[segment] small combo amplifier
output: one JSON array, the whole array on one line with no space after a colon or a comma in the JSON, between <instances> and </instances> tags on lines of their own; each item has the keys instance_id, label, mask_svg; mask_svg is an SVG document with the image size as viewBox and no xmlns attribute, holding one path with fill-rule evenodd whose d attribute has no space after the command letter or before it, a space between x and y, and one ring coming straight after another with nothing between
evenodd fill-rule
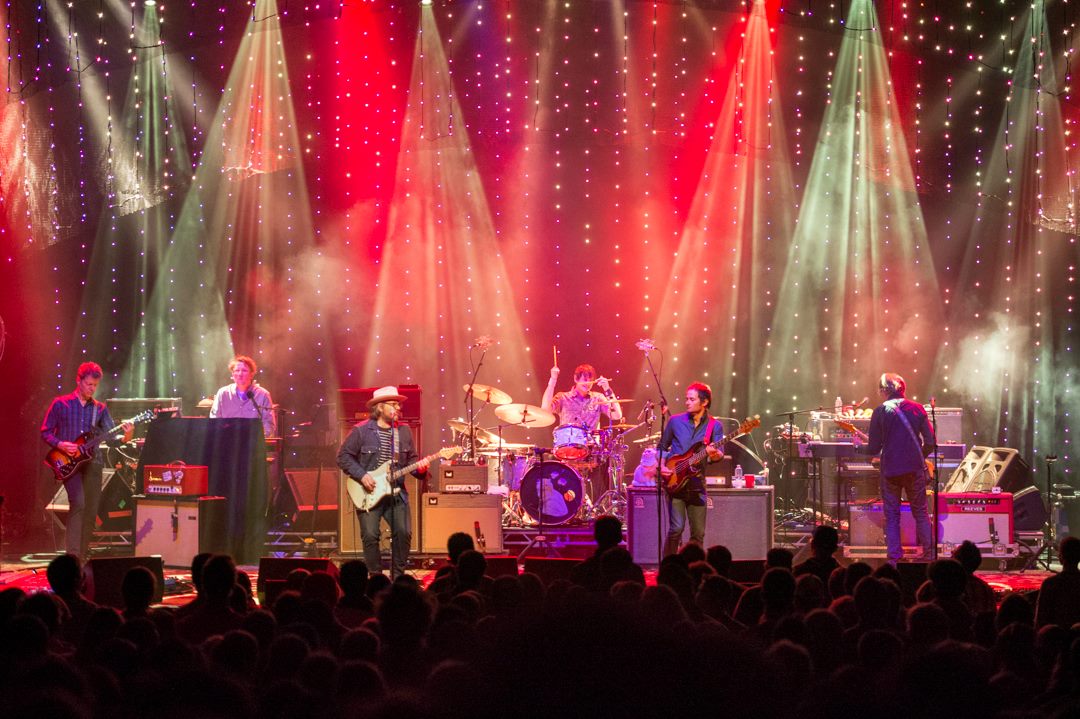
<instances>
[{"instance_id":1,"label":"small combo amplifier","mask_svg":"<svg viewBox=\"0 0 1080 719\"><path fill-rule=\"evenodd\" d=\"M200 465L190 465L180 462L176 462L166 465L144 465L143 494L148 496L153 495L176 496L200 496L208 494L208 467Z\"/></svg>"},{"instance_id":2,"label":"small combo amplifier","mask_svg":"<svg viewBox=\"0 0 1080 719\"><path fill-rule=\"evenodd\" d=\"M150 497L135 497L135 522L134 541L136 553L142 555L159 555L166 566L175 567L188 567L196 554L207 552L218 553L226 551L226 539L224 529L226 525L226 498L220 497L182 498Z\"/></svg>"},{"instance_id":3,"label":"small combo amplifier","mask_svg":"<svg viewBox=\"0 0 1080 719\"><path fill-rule=\"evenodd\" d=\"M445 554L447 550L447 540L452 533L463 532L473 537L478 551L498 554L503 551L502 516L502 499L501 495L471 494L424 493L421 509L424 527L422 549L424 553Z\"/></svg>"}]
</instances>

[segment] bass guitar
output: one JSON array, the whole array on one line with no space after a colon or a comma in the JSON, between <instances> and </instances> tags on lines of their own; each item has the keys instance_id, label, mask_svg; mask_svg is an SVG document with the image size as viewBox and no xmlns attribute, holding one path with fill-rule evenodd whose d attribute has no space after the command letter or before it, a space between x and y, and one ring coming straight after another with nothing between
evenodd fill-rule
<instances>
[{"instance_id":1,"label":"bass guitar","mask_svg":"<svg viewBox=\"0 0 1080 719\"><path fill-rule=\"evenodd\" d=\"M146 410L131 418L123 420L111 429L85 432L72 442L79 446L75 455L69 455L57 448L52 448L46 455L44 462L53 472L57 481L65 481L79 471L81 467L95 456L97 445L123 429L123 424L138 424L155 418L154 410Z\"/></svg>"},{"instance_id":2,"label":"bass guitar","mask_svg":"<svg viewBox=\"0 0 1080 719\"><path fill-rule=\"evenodd\" d=\"M846 421L833 419L834 423L843 430L852 434L858 437L865 442L869 441L868 434L860 430L853 424ZM935 476L935 470L933 461L929 458L925 458L924 462L929 480L933 480ZM875 457L871 459L871 463L876 469L880 464L880 457Z\"/></svg>"},{"instance_id":3,"label":"bass guitar","mask_svg":"<svg viewBox=\"0 0 1080 719\"><path fill-rule=\"evenodd\" d=\"M458 446L444 448L435 453L399 469L392 469L392 461L388 461L368 473L374 479L375 485L374 490L367 491L358 479L347 482L347 490L351 500L356 508L363 513L369 511L389 496L396 496L401 493L401 488L395 484L397 480L412 472L422 463L431 461L439 457L446 459L452 458L463 451L462 447Z\"/></svg>"},{"instance_id":4,"label":"bass guitar","mask_svg":"<svg viewBox=\"0 0 1080 719\"><path fill-rule=\"evenodd\" d=\"M670 472L660 474L664 489L670 495L675 495L684 489L691 478L700 472L702 462L707 457L709 448L722 449L723 445L731 440L748 433L761 424L760 416L756 416L745 420L732 432L714 441L707 445L703 442L698 442L685 452L666 459L665 466Z\"/></svg>"}]
</instances>

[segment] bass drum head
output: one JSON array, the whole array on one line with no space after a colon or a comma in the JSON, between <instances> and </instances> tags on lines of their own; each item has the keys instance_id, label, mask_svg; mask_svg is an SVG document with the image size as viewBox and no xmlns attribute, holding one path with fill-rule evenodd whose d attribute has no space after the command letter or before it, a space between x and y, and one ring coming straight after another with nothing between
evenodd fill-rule
<instances>
[{"instance_id":1,"label":"bass drum head","mask_svg":"<svg viewBox=\"0 0 1080 719\"><path fill-rule=\"evenodd\" d=\"M542 520L544 524L559 525L568 522L578 514L584 498L584 484L582 478L575 470L560 462L548 460L538 463L526 472L521 482L520 489L521 504L531 517Z\"/></svg>"}]
</instances>

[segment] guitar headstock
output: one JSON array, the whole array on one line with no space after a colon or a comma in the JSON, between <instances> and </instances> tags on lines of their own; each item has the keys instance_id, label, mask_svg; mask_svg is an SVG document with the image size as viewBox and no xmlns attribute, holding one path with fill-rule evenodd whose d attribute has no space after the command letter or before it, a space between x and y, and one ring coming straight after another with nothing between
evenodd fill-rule
<instances>
[{"instance_id":1,"label":"guitar headstock","mask_svg":"<svg viewBox=\"0 0 1080 719\"><path fill-rule=\"evenodd\" d=\"M131 418L123 421L126 423L137 424L149 421L155 418L156 416L155 412L151 409L147 409Z\"/></svg>"},{"instance_id":2,"label":"guitar headstock","mask_svg":"<svg viewBox=\"0 0 1080 719\"><path fill-rule=\"evenodd\" d=\"M761 425L760 415L755 415L754 417L745 419L739 426L736 435L742 435L750 432Z\"/></svg>"},{"instance_id":3,"label":"guitar headstock","mask_svg":"<svg viewBox=\"0 0 1080 719\"><path fill-rule=\"evenodd\" d=\"M440 449L437 454L443 459L449 459L454 457L463 452L463 448L460 446L453 446Z\"/></svg>"},{"instance_id":4,"label":"guitar headstock","mask_svg":"<svg viewBox=\"0 0 1080 719\"><path fill-rule=\"evenodd\" d=\"M839 427L843 430L850 433L855 433L859 431L853 423L847 421L835 419L832 421Z\"/></svg>"}]
</instances>

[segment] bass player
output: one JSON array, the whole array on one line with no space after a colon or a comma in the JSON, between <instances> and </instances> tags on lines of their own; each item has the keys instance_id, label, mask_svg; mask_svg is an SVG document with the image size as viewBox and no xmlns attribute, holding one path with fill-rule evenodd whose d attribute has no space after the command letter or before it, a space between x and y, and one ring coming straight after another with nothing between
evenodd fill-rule
<instances>
[{"instance_id":1,"label":"bass player","mask_svg":"<svg viewBox=\"0 0 1080 719\"><path fill-rule=\"evenodd\" d=\"M401 411L401 404L407 398L400 394L395 386L377 388L367 404L371 411L369 419L353 428L340 448L337 457L338 466L350 477L349 481L358 482L368 494L376 490L376 482L372 472L388 462L400 468L414 463L418 466L412 474L419 479L426 477L429 462L426 458L418 461L410 426L397 424ZM391 531L391 579L404 573L411 544L411 522L405 481L403 476L392 482L391 492L367 511L357 509L365 561L370 571L380 571L382 566L379 543L380 523L385 520Z\"/></svg>"},{"instance_id":2,"label":"bass player","mask_svg":"<svg viewBox=\"0 0 1080 719\"><path fill-rule=\"evenodd\" d=\"M51 447L70 457L80 456L80 438L89 433L112 429L115 425L105 404L93 398L103 374L101 366L93 362L84 362L78 367L75 391L53 398L40 429L42 440ZM65 544L67 552L83 560L87 559L89 547L98 512L102 488L103 465L102 454L95 454L64 481L69 504ZM124 441L130 439L134 425L126 421L122 426L125 434Z\"/></svg>"},{"instance_id":3,"label":"bass player","mask_svg":"<svg viewBox=\"0 0 1080 719\"><path fill-rule=\"evenodd\" d=\"M686 413L673 416L666 425L658 447L665 461L661 463L660 473L667 478L674 472L666 463L668 456L686 453L697 443L705 442L709 461L719 461L723 456L721 450L710 445L714 438L719 438L723 433L721 423L709 414L711 403L711 388L703 382L694 382L687 387L685 399ZM704 476L704 465L695 468L683 486L676 491L668 494L669 529L664 548L664 556L677 553L688 519L690 527L690 540L704 547L706 520L706 486Z\"/></svg>"}]
</instances>

